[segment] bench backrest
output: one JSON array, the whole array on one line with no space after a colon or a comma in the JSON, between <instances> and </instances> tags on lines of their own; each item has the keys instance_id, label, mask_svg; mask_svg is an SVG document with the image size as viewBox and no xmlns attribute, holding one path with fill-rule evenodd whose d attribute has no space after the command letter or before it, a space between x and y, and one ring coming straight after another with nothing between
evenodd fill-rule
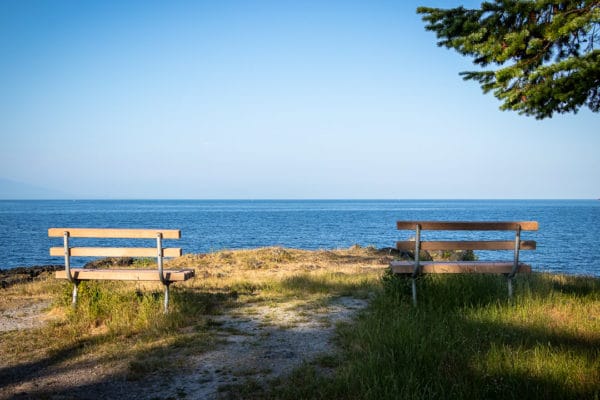
<instances>
[{"instance_id":1,"label":"bench backrest","mask_svg":"<svg viewBox=\"0 0 600 400\"><path fill-rule=\"evenodd\" d=\"M113 229L91 228L50 228L48 231L48 237L64 237L64 247L50 247L50 256L94 257L177 257L181 256L182 252L181 248L163 248L162 244L151 247L69 247L69 238L96 238L119 239L154 239L162 243L162 239L180 239L181 235L180 230L144 229Z\"/></svg>"},{"instance_id":2,"label":"bench backrest","mask_svg":"<svg viewBox=\"0 0 600 400\"><path fill-rule=\"evenodd\" d=\"M516 239L503 241L498 240L470 241L459 240L445 241L420 241L420 234L416 239L419 243L419 249L431 251L440 250L515 250L515 245L520 250L536 250L536 242L532 240L520 241L520 231L525 230L530 231L534 231L538 229L538 222L532 221L490 222L439 221L398 221L397 226L398 230L413 230L419 233L424 230L449 231L512 231L516 232ZM405 251L415 249L415 240L410 241L398 241L396 244L397 249Z\"/></svg>"}]
</instances>

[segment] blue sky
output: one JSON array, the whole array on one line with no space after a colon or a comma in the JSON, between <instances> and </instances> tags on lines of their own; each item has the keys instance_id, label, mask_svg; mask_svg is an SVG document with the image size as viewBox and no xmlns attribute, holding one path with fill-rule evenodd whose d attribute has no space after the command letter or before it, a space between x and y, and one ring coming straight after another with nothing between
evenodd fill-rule
<instances>
[{"instance_id":1,"label":"blue sky","mask_svg":"<svg viewBox=\"0 0 600 400\"><path fill-rule=\"evenodd\" d=\"M86 2L7 0L0 2L0 133L2 142L0 149L0 197L10 197L21 188L24 197L95 198L242 198L600 198L600 115L584 110L542 121L497 109L500 103L490 95L483 95L477 83L461 81L458 72L474 69L469 59L435 45L434 33L426 32L415 10L418 5L449 7L458 5L477 6L479 2L321 1L242 1Z\"/></svg>"}]
</instances>

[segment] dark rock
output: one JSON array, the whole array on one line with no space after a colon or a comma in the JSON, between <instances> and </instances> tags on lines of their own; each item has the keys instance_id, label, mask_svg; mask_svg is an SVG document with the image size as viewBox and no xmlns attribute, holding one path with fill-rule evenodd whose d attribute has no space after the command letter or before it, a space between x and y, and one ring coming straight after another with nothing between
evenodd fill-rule
<instances>
[{"instance_id":1,"label":"dark rock","mask_svg":"<svg viewBox=\"0 0 600 400\"><path fill-rule=\"evenodd\" d=\"M399 250L395 249L397 248L387 247L382 248L377 250L377 254L382 255L397 255L399 254Z\"/></svg>"},{"instance_id":2,"label":"dark rock","mask_svg":"<svg viewBox=\"0 0 600 400\"><path fill-rule=\"evenodd\" d=\"M433 251L429 252L431 257L434 261L472 261L476 260L476 256L474 254L472 250L456 250L452 251Z\"/></svg>"},{"instance_id":3,"label":"dark rock","mask_svg":"<svg viewBox=\"0 0 600 400\"><path fill-rule=\"evenodd\" d=\"M83 268L88 268L95 269L120 266L130 266L134 263L134 259L130 257L108 257L102 259L91 261L85 264Z\"/></svg>"},{"instance_id":4,"label":"dark rock","mask_svg":"<svg viewBox=\"0 0 600 400\"><path fill-rule=\"evenodd\" d=\"M473 261L477 259L472 250L468 250L465 251L461 250L439 251L427 251L421 250L419 257L420 261ZM397 259L408 261L414 260L414 252L406 252L402 251Z\"/></svg>"},{"instance_id":5,"label":"dark rock","mask_svg":"<svg viewBox=\"0 0 600 400\"><path fill-rule=\"evenodd\" d=\"M9 287L15 284L32 281L41 275L48 274L61 269L65 269L63 265L45 265L43 266L19 267L8 269L0 269L0 287L4 289Z\"/></svg>"}]
</instances>

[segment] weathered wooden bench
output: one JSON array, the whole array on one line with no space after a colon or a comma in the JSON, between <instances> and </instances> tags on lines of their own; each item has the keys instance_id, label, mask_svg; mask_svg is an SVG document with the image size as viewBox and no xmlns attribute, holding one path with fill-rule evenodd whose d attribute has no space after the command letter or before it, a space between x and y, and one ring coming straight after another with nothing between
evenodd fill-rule
<instances>
[{"instance_id":1,"label":"weathered wooden bench","mask_svg":"<svg viewBox=\"0 0 600 400\"><path fill-rule=\"evenodd\" d=\"M412 275L412 290L413 304L417 305L416 278L422 274L459 273L482 273L503 274L507 275L509 298L512 298L513 292L512 281L515 275L520 272L527 273L531 272L531 267L519 261L519 250L536 250L536 242L531 240L521 241L521 230L534 231L538 229L538 223L534 221L508 222L460 222L438 221L397 221L397 230L414 230L415 240L398 241L396 245L397 249L403 251L414 251L414 261L392 261L389 266L394 274ZM420 261L420 254L422 250L426 251L477 250L513 250L513 261ZM453 241L422 241L421 234L423 230L448 231L515 231L515 240L502 241L498 240L474 241L457 240Z\"/></svg>"},{"instance_id":2,"label":"weathered wooden bench","mask_svg":"<svg viewBox=\"0 0 600 400\"><path fill-rule=\"evenodd\" d=\"M180 239L180 230L129 229L62 228L49 228L48 233L49 237L63 237L63 247L50 247L50 256L64 256L65 262L65 269L61 271L56 271L56 278L69 280L73 285L72 303L74 307L77 302L77 292L79 283L84 280L112 280L135 281L160 281L165 287L164 310L168 312L169 296L169 287L171 283L189 279L194 276L194 270L190 269L167 270L163 269L163 257L179 257L182 253L181 248L163 248L163 239ZM106 269L72 268L70 264L70 257L157 257L157 269ZM70 238L136 239L154 239L156 244L154 247L70 247Z\"/></svg>"}]
</instances>

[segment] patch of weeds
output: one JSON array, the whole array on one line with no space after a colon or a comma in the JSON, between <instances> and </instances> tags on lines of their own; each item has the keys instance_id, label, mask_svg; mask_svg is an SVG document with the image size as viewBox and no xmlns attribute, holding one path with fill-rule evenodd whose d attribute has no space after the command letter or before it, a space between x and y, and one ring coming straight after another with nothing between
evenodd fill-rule
<instances>
[{"instance_id":1,"label":"patch of weeds","mask_svg":"<svg viewBox=\"0 0 600 400\"><path fill-rule=\"evenodd\" d=\"M237 316L255 316L260 314L260 311L255 307L240 307L237 311Z\"/></svg>"},{"instance_id":2,"label":"patch of weeds","mask_svg":"<svg viewBox=\"0 0 600 400\"><path fill-rule=\"evenodd\" d=\"M294 371L288 376L273 380L267 388L262 390L259 396L252 398L269 399L319 399L352 398L359 399L362 397L358 394L351 394L346 393L345 396L338 397L330 388L330 380L325 378L314 365L306 364Z\"/></svg>"},{"instance_id":3,"label":"patch of weeds","mask_svg":"<svg viewBox=\"0 0 600 400\"><path fill-rule=\"evenodd\" d=\"M332 326L332 322L331 321L328 317L324 316L325 317L320 317L318 320L321 327L325 328L329 328Z\"/></svg>"},{"instance_id":4,"label":"patch of weeds","mask_svg":"<svg viewBox=\"0 0 600 400\"><path fill-rule=\"evenodd\" d=\"M200 354L205 352L209 350L215 343L215 339L212 333L205 332L198 333L190 334L184 336L180 335L176 335L170 347L174 349L179 349L186 350L184 354Z\"/></svg>"},{"instance_id":5,"label":"patch of weeds","mask_svg":"<svg viewBox=\"0 0 600 400\"><path fill-rule=\"evenodd\" d=\"M205 323L206 328L219 328L224 325L224 322L223 321L219 321L212 318L208 318ZM198 329L201 329L199 326Z\"/></svg>"},{"instance_id":6,"label":"patch of weeds","mask_svg":"<svg viewBox=\"0 0 600 400\"><path fill-rule=\"evenodd\" d=\"M227 288L230 292L239 295L252 295L261 289L261 286L255 283L247 281L237 282L233 283L229 286Z\"/></svg>"},{"instance_id":7,"label":"patch of weeds","mask_svg":"<svg viewBox=\"0 0 600 400\"><path fill-rule=\"evenodd\" d=\"M248 332L242 330L234 326L227 326L220 329L218 330L221 332L227 333L231 335L240 336L252 336L252 334Z\"/></svg>"},{"instance_id":8,"label":"patch of weeds","mask_svg":"<svg viewBox=\"0 0 600 400\"><path fill-rule=\"evenodd\" d=\"M340 365L341 361L339 356L334 354L323 354L315 359L313 362L314 365L324 368L327 368L332 369L337 367Z\"/></svg>"},{"instance_id":9,"label":"patch of weeds","mask_svg":"<svg viewBox=\"0 0 600 400\"><path fill-rule=\"evenodd\" d=\"M138 359L132 360L128 363L127 380L132 381L140 380L145 376L151 373L161 370L167 369L171 363L166 363L162 357L144 357Z\"/></svg>"}]
</instances>

